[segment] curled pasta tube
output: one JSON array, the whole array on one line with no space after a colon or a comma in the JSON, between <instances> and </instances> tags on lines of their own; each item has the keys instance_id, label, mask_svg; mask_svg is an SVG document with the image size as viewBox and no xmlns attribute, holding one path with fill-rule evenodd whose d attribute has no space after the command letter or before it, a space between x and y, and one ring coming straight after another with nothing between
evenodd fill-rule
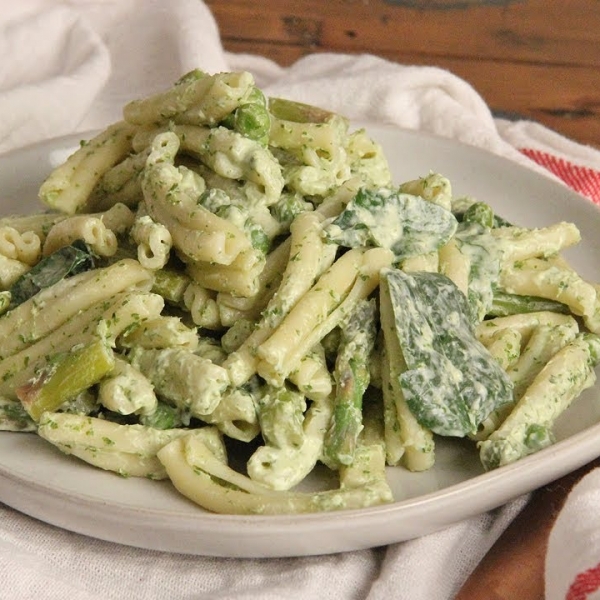
<instances>
[{"instance_id":1,"label":"curled pasta tube","mask_svg":"<svg viewBox=\"0 0 600 600\"><path fill-rule=\"evenodd\" d=\"M69 245L78 239L86 242L97 255L108 257L112 256L116 253L118 246L118 241L113 231L107 228L101 218L84 215L76 215L68 218L58 223L49 231L43 246L43 253L45 257L59 249Z\"/></svg>"},{"instance_id":2,"label":"curled pasta tube","mask_svg":"<svg viewBox=\"0 0 600 600\"><path fill-rule=\"evenodd\" d=\"M402 427L400 423L400 415L396 405L397 398L396 391L392 386L392 381L391 364L388 354L384 344L381 354L381 387L383 404L382 408L383 416L383 435L385 447L385 453L386 463L390 465L395 466L400 464L405 452L405 448L404 441L401 437ZM419 437L425 437L429 436L433 438L432 434L422 433L417 430ZM402 411L408 410L407 409L405 400L402 404ZM429 445L429 450L433 449L433 445ZM426 451L427 455L431 455L431 453ZM413 425L413 419L409 422Z\"/></svg>"},{"instance_id":3,"label":"curled pasta tube","mask_svg":"<svg viewBox=\"0 0 600 600\"><path fill-rule=\"evenodd\" d=\"M115 356L114 366L111 372L98 383L98 398L101 404L112 411L122 415L138 414L147 415L156 411L157 399L151 384L141 373L125 360Z\"/></svg>"},{"instance_id":4,"label":"curled pasta tube","mask_svg":"<svg viewBox=\"0 0 600 600\"><path fill-rule=\"evenodd\" d=\"M316 122L297 122L276 117L272 119L269 141L271 145L288 150L296 150L305 160L307 165L316 166L321 166L324 155L331 162L335 162L335 158L341 153L345 154L343 140L346 136L348 129L348 120L332 113L324 121Z\"/></svg>"},{"instance_id":5,"label":"curled pasta tube","mask_svg":"<svg viewBox=\"0 0 600 600\"><path fill-rule=\"evenodd\" d=\"M225 391L220 402L212 412L200 417L205 423L213 424L224 434L233 439L248 442L252 441L260 432L260 427L258 421L253 395L248 391L241 388L233 388Z\"/></svg>"},{"instance_id":6,"label":"curled pasta tube","mask_svg":"<svg viewBox=\"0 0 600 600\"><path fill-rule=\"evenodd\" d=\"M401 192L419 196L448 210L451 210L452 204L452 189L451 182L445 177L436 173L430 173L426 176L415 180L405 181L400 187Z\"/></svg>"},{"instance_id":7,"label":"curled pasta tube","mask_svg":"<svg viewBox=\"0 0 600 600\"><path fill-rule=\"evenodd\" d=\"M251 243L245 233L232 223L210 212L195 201L204 188L204 182L200 176L184 167L175 167L173 163L179 147L179 138L173 133L167 132L158 135L154 140L142 181L145 207L148 213L155 221L163 224L171 233L173 245L187 260L210 262L223 265L231 264L240 253L251 248Z\"/></svg>"},{"instance_id":8,"label":"curled pasta tube","mask_svg":"<svg viewBox=\"0 0 600 600\"><path fill-rule=\"evenodd\" d=\"M6 290L11 287L20 276L27 272L31 268L27 264L12 258L8 258L0 253L0 289Z\"/></svg>"},{"instance_id":9,"label":"curled pasta tube","mask_svg":"<svg viewBox=\"0 0 600 600\"><path fill-rule=\"evenodd\" d=\"M386 445L386 456L389 464L394 465L401 463L411 471L424 471L433 466L435 459L435 442L432 432L419 423L409 408L400 385L400 376L406 368L399 340L395 330L395 319L387 280L384 279L380 289L380 317L384 340L384 362L382 375Z\"/></svg>"},{"instance_id":10,"label":"curled pasta tube","mask_svg":"<svg viewBox=\"0 0 600 600\"><path fill-rule=\"evenodd\" d=\"M213 512L232 514L291 514L306 513L329 510L360 508L390 502L392 497L389 487L383 478L374 478L363 485L355 488L338 489L315 493L307 493L280 491L273 490L233 470L211 452L205 443L191 437L184 437L179 440L175 440L160 449L157 455L173 484L180 493L199 505Z\"/></svg>"},{"instance_id":11,"label":"curled pasta tube","mask_svg":"<svg viewBox=\"0 0 600 600\"><path fill-rule=\"evenodd\" d=\"M199 416L212 412L220 402L222 394L228 386L229 382L226 370L208 359L182 348L150 349L138 348L133 349L130 355L131 364L142 372L153 384L158 394L177 407L190 411L190 414Z\"/></svg>"},{"instance_id":12,"label":"curled pasta tube","mask_svg":"<svg viewBox=\"0 0 600 600\"><path fill-rule=\"evenodd\" d=\"M160 223L153 221L151 217L146 215L137 218L131 229L130 234L132 238L137 245L137 253L138 261L146 268L153 270L160 269L165 266L168 261L172 244L172 237L167 227Z\"/></svg>"},{"instance_id":13,"label":"curled pasta tube","mask_svg":"<svg viewBox=\"0 0 600 600\"><path fill-rule=\"evenodd\" d=\"M340 257L330 268L298 302L270 337L257 348L259 358L258 373L273 385L281 385L284 379L297 368L303 356L348 315L358 301L367 297L379 284L379 273L383 268L391 265L393 260L393 252L382 248L375 248L365 251L357 249L351 250Z\"/></svg>"},{"instance_id":14,"label":"curled pasta tube","mask_svg":"<svg viewBox=\"0 0 600 600\"><path fill-rule=\"evenodd\" d=\"M391 184L392 177L387 159L380 144L370 138L365 129L359 129L349 134L346 144L346 151L347 153L352 175L357 176L368 184L379 186L385 186Z\"/></svg>"},{"instance_id":15,"label":"curled pasta tube","mask_svg":"<svg viewBox=\"0 0 600 600\"><path fill-rule=\"evenodd\" d=\"M197 351L199 344L197 332L194 328L186 326L179 317L161 315L155 318L147 319L140 323L134 328L128 330L120 336L118 341L121 348L130 348L139 347L156 349L174 347L181 347L191 351Z\"/></svg>"},{"instance_id":16,"label":"curled pasta tube","mask_svg":"<svg viewBox=\"0 0 600 600\"><path fill-rule=\"evenodd\" d=\"M586 327L593 333L600 334L600 284L596 284L592 284L596 292L596 300L594 304L594 309L589 314L584 316L583 320Z\"/></svg>"},{"instance_id":17,"label":"curled pasta tube","mask_svg":"<svg viewBox=\"0 0 600 600\"><path fill-rule=\"evenodd\" d=\"M266 256L264 266L257 278L258 292L250 297L237 296L231 293L223 292L218 293L216 300L222 325L226 327L231 327L241 318L257 321L275 293L281 284L282 276L289 258L290 248L290 239L288 238Z\"/></svg>"},{"instance_id":18,"label":"curled pasta tube","mask_svg":"<svg viewBox=\"0 0 600 600\"><path fill-rule=\"evenodd\" d=\"M112 125L97 136L84 144L63 163L52 172L40 187L39 196L42 202L55 209L70 214L75 213L85 205L93 189L104 173L127 156L131 149L131 142L135 129L132 125L121 121Z\"/></svg>"},{"instance_id":19,"label":"curled pasta tube","mask_svg":"<svg viewBox=\"0 0 600 600\"><path fill-rule=\"evenodd\" d=\"M35 265L39 260L41 256L41 242L40 238L35 232L31 231L19 232L15 228L8 226L2 226L0 229L0 254L8 258L20 261L30 266Z\"/></svg>"},{"instance_id":20,"label":"curled pasta tube","mask_svg":"<svg viewBox=\"0 0 600 600\"><path fill-rule=\"evenodd\" d=\"M256 371L258 361L256 350L272 333L299 300L311 287L318 276L332 264L335 255L336 245L326 246L321 235L323 216L317 213L307 212L300 214L291 224L291 239L287 263L280 286L269 302L254 332L228 359L225 365L235 385L240 385L248 380Z\"/></svg>"},{"instance_id":21,"label":"curled pasta tube","mask_svg":"<svg viewBox=\"0 0 600 600\"><path fill-rule=\"evenodd\" d=\"M579 274L569 267L553 264L538 258L529 258L519 262L519 268L506 268L501 271L499 284L499 288L510 293L522 295L532 295L559 301L567 305L574 314L581 316L594 315L597 294L596 290L592 284L584 280Z\"/></svg>"},{"instance_id":22,"label":"curled pasta tube","mask_svg":"<svg viewBox=\"0 0 600 600\"><path fill-rule=\"evenodd\" d=\"M284 173L287 186L305 195L324 195L350 177L351 171L345 146L348 128L348 120L338 115L330 114L316 122L305 121L299 122L276 117L272 118L269 141L272 146L285 149L297 157L297 162L285 166ZM273 105L277 111L277 104ZM277 99L277 103L283 102Z\"/></svg>"},{"instance_id":23,"label":"curled pasta tube","mask_svg":"<svg viewBox=\"0 0 600 600\"><path fill-rule=\"evenodd\" d=\"M150 149L147 145L140 152L130 155L107 171L98 182L92 191L85 206L90 210L106 210L118 203L130 207L135 207L142 200L141 177Z\"/></svg>"},{"instance_id":24,"label":"curled pasta tube","mask_svg":"<svg viewBox=\"0 0 600 600\"><path fill-rule=\"evenodd\" d=\"M259 447L248 460L247 467L248 473L251 479L276 490L288 490L298 484L311 472L322 453L324 437L333 411L331 398L327 398L321 401L313 402L306 413L303 424L302 437L299 444L295 445L290 444L277 446L269 444Z\"/></svg>"},{"instance_id":25,"label":"curled pasta tube","mask_svg":"<svg viewBox=\"0 0 600 600\"><path fill-rule=\"evenodd\" d=\"M259 292L260 286L259 276L264 267L265 259L263 253L252 248L242 252L228 265L213 264L203 261L198 261L187 264L186 271L195 283L208 289L218 292L224 292L247 298L253 297Z\"/></svg>"},{"instance_id":26,"label":"curled pasta tube","mask_svg":"<svg viewBox=\"0 0 600 600\"><path fill-rule=\"evenodd\" d=\"M506 369L513 384L513 402L504 405L492 412L481 425L477 433L471 437L476 440L483 440L488 438L490 434L500 426L513 409L535 378L556 353L575 339L579 331L577 321L570 317L570 322L559 325L540 324L533 332L517 359ZM498 334L504 334L511 333L518 336L516 330L507 329L498 331Z\"/></svg>"},{"instance_id":27,"label":"curled pasta tube","mask_svg":"<svg viewBox=\"0 0 600 600\"><path fill-rule=\"evenodd\" d=\"M78 314L106 301L112 302L117 295L125 290L148 290L151 284L151 274L134 260L125 259L105 268L88 271L63 280L48 288L42 290L37 295L21 304L0 318L0 337L3 341L0 350L0 358L5 358L22 350L54 331ZM40 305L47 306L43 312L38 309Z\"/></svg>"},{"instance_id":28,"label":"curled pasta tube","mask_svg":"<svg viewBox=\"0 0 600 600\"><path fill-rule=\"evenodd\" d=\"M504 370L508 369L518 360L521 353L521 335L517 329L506 328L498 331L492 336L488 345L486 346L491 355L497 360Z\"/></svg>"},{"instance_id":29,"label":"curled pasta tube","mask_svg":"<svg viewBox=\"0 0 600 600\"><path fill-rule=\"evenodd\" d=\"M139 125L153 125L157 123L171 120L196 124L206 124L213 125L219 122L236 108L253 91L254 79L250 73L246 72L219 73L211 75L195 70L183 77L173 86L167 90L147 98L132 101L124 107L123 114L126 121Z\"/></svg>"},{"instance_id":30,"label":"curled pasta tube","mask_svg":"<svg viewBox=\"0 0 600 600\"><path fill-rule=\"evenodd\" d=\"M510 413L498 428L485 440L478 444L482 463L487 470L511 463L552 443L553 439L552 428L557 418L582 391L594 385L596 378L595 368L598 363L600 347L600 339L597 335L589 333L579 333L573 340L561 348L547 363L533 380Z\"/></svg>"},{"instance_id":31,"label":"curled pasta tube","mask_svg":"<svg viewBox=\"0 0 600 600\"><path fill-rule=\"evenodd\" d=\"M52 335L47 335L34 343L0 361L0 395L14 397L15 389L27 383L34 376L35 372L47 366L50 359L60 353L67 352L80 345L87 345L101 337L108 345L115 345L117 336L143 319L157 317L164 306L162 298L155 294L136 292L123 292L108 300L99 302L73 316L59 327L53 330Z\"/></svg>"},{"instance_id":32,"label":"curled pasta tube","mask_svg":"<svg viewBox=\"0 0 600 600\"><path fill-rule=\"evenodd\" d=\"M527 342L535 330L542 325L556 326L563 325L570 326L573 320L573 316L547 311L539 311L537 312L517 314L504 317L498 317L484 321L478 324L476 328L476 336L479 341L486 346L490 344L499 331L507 329L513 329L521 336L523 346Z\"/></svg>"},{"instance_id":33,"label":"curled pasta tube","mask_svg":"<svg viewBox=\"0 0 600 600\"><path fill-rule=\"evenodd\" d=\"M157 458L157 453L163 446L180 437L189 436L203 440L214 454L223 460L225 450L220 439L212 428L204 428L191 431L184 429L169 429L163 430L141 425L123 425L94 417L58 412L47 412L42 415L38 431L39 435L65 453L70 454L97 467L127 476L145 477L151 479L163 479L167 476L164 467Z\"/></svg>"},{"instance_id":34,"label":"curled pasta tube","mask_svg":"<svg viewBox=\"0 0 600 600\"><path fill-rule=\"evenodd\" d=\"M325 353L321 344L319 344L302 358L297 369L290 373L289 380L296 385L301 392L308 398L312 400L321 400L327 397L331 394L333 387L333 381L326 362Z\"/></svg>"},{"instance_id":35,"label":"curled pasta tube","mask_svg":"<svg viewBox=\"0 0 600 600\"><path fill-rule=\"evenodd\" d=\"M106 227L112 231L117 235L122 235L128 231L133 225L135 221L135 215L129 207L122 203L116 203L105 211L93 214L93 216L100 218Z\"/></svg>"},{"instance_id":36,"label":"curled pasta tube","mask_svg":"<svg viewBox=\"0 0 600 600\"><path fill-rule=\"evenodd\" d=\"M468 295L468 291L471 263L468 255L461 252L457 239L453 238L439 249L439 272L445 275L466 295Z\"/></svg>"},{"instance_id":37,"label":"curled pasta tube","mask_svg":"<svg viewBox=\"0 0 600 600\"><path fill-rule=\"evenodd\" d=\"M284 182L280 164L274 157L269 150L256 141L223 127L211 128L186 125L174 125L169 128L168 132L178 137L181 151L197 159L218 175L229 180L245 180L244 189L247 195L269 206L275 203L280 197ZM157 135L165 135L166 131L164 127L151 131L139 133L135 142L136 147L142 147Z\"/></svg>"},{"instance_id":38,"label":"curled pasta tube","mask_svg":"<svg viewBox=\"0 0 600 600\"><path fill-rule=\"evenodd\" d=\"M210 329L219 329L221 326L219 310L216 301L216 293L203 287L196 283L192 282L187 287L183 296L183 303L191 315L193 323L199 327Z\"/></svg>"},{"instance_id":39,"label":"curled pasta tube","mask_svg":"<svg viewBox=\"0 0 600 600\"><path fill-rule=\"evenodd\" d=\"M190 151L204 163L218 174L226 178L251 182L259 186L263 192L263 200L267 205L271 205L278 200L284 185L284 181L280 165L270 152L255 140L251 140L236 132L222 127L210 130L203 145L192 147L192 139L188 135L188 127L176 127L175 130L184 140L186 150Z\"/></svg>"},{"instance_id":40,"label":"curled pasta tube","mask_svg":"<svg viewBox=\"0 0 600 600\"><path fill-rule=\"evenodd\" d=\"M10 227L22 234L26 232L31 232L38 236L43 241L49 229L56 223L64 219L68 215L51 212L40 212L28 215L14 215L0 218L0 227Z\"/></svg>"},{"instance_id":41,"label":"curled pasta tube","mask_svg":"<svg viewBox=\"0 0 600 600\"><path fill-rule=\"evenodd\" d=\"M529 338L518 359L507 371L514 385L513 395L515 403L517 402L546 363L559 351L576 337L579 332L579 326L575 319L571 318L568 323L556 326L543 324L538 326Z\"/></svg>"},{"instance_id":42,"label":"curled pasta tube","mask_svg":"<svg viewBox=\"0 0 600 600\"><path fill-rule=\"evenodd\" d=\"M581 241L581 233L575 224L567 222L559 222L548 227L535 229L528 229L516 227L503 227L491 229L491 235L500 242L502 249L502 259L505 266L512 262L529 258L551 256L562 250L577 244Z\"/></svg>"}]
</instances>

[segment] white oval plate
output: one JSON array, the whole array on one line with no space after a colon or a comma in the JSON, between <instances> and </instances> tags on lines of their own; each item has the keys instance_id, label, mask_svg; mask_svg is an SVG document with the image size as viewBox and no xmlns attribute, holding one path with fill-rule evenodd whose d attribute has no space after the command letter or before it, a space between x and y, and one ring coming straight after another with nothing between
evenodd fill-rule
<instances>
[{"instance_id":1,"label":"white oval plate","mask_svg":"<svg viewBox=\"0 0 600 600\"><path fill-rule=\"evenodd\" d=\"M127 479L96 469L63 454L33 434L0 433L0 500L22 512L65 529L106 540L149 549L204 555L235 557L273 557L310 555L348 551L401 541L436 531L462 519L487 511L580 467L600 454L600 390L596 387L586 391L556 424L557 444L514 464L484 474L472 443L461 440L438 440L435 466L426 473L412 474L401 468L388 468L395 503L361 510L293 516L234 516L209 514L177 493L168 482ZM525 226L543 226L562 220L574 221L582 231L583 242L568 253L570 261L586 277L600 282L600 212L593 204L546 177L484 151L449 140L388 127L370 126L369 133L383 145L397 183L436 171L449 178L457 195L469 195L491 204L500 215ZM37 187L50 170L64 160L80 140L72 137L48 142L0 157L0 213L5 215L35 210ZM320 488L329 476L318 469L307 484Z\"/></svg>"}]
</instances>

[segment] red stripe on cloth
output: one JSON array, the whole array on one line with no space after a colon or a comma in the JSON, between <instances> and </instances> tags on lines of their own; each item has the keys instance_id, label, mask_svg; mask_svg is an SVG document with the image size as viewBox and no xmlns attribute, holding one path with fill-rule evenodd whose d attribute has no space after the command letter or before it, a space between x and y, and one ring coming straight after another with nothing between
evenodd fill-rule
<instances>
[{"instance_id":1,"label":"red stripe on cloth","mask_svg":"<svg viewBox=\"0 0 600 600\"><path fill-rule=\"evenodd\" d=\"M600 564L596 565L596 566L578 574L569 588L564 600L587 600L589 594L600 589Z\"/></svg>"},{"instance_id":2,"label":"red stripe on cloth","mask_svg":"<svg viewBox=\"0 0 600 600\"><path fill-rule=\"evenodd\" d=\"M544 167L562 180L572 189L588 198L594 202L600 204L600 171L589 167L574 164L564 159L542 151L529 148L522 148L520 151L539 165Z\"/></svg>"}]
</instances>

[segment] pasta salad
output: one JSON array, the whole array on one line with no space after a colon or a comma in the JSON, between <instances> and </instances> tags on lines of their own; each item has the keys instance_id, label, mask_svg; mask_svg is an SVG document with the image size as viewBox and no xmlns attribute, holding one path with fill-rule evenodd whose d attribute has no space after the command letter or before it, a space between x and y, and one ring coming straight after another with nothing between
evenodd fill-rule
<instances>
[{"instance_id":1,"label":"pasta salad","mask_svg":"<svg viewBox=\"0 0 600 600\"><path fill-rule=\"evenodd\" d=\"M502 467L553 443L553 423L595 379L600 356L600 286L579 276L562 254L582 238L574 222L532 229L508 222L483 200L453 195L451 182L440 173L418 173L412 181L394 182L382 147L363 129L353 129L342 115L286 99L266 97L248 72L208 74L195 69L162 93L126 104L122 119L85 142L46 178L38 191L44 210L0 220L0 429L39 436L66 454L122 476L170 480L175 489L208 511L233 514L284 514L368 507L393 501L385 470L395 468L423 471L433 467L438 437L469 438L486 470ZM337 474L336 488L310 493L296 488L320 464ZM242 466L232 461L232 448L244 448Z\"/></svg>"}]
</instances>

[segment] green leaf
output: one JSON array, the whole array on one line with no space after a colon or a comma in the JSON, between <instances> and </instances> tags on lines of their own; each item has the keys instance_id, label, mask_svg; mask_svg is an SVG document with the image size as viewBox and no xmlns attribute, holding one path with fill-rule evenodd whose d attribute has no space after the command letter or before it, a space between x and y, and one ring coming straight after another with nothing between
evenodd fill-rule
<instances>
[{"instance_id":1,"label":"green leaf","mask_svg":"<svg viewBox=\"0 0 600 600\"><path fill-rule=\"evenodd\" d=\"M78 240L71 245L62 248L44 258L27 272L17 279L10 289L11 298L10 309L24 302L45 288L49 287L67 277L94 268L95 257L85 242Z\"/></svg>"},{"instance_id":2,"label":"green leaf","mask_svg":"<svg viewBox=\"0 0 600 600\"><path fill-rule=\"evenodd\" d=\"M377 190L361 189L336 219L325 228L325 235L328 241L349 247L382 247L392 250L398 260L436 250L447 242L456 231L457 221L451 212L440 206L414 195L403 193L390 188L381 188Z\"/></svg>"},{"instance_id":3,"label":"green leaf","mask_svg":"<svg viewBox=\"0 0 600 600\"><path fill-rule=\"evenodd\" d=\"M420 272L409 275L397 269L384 271L383 277L389 288L395 318L396 330L407 369L400 375L400 384L408 406L420 424L440 435L461 436L476 432L479 425L494 410L512 400L512 383L506 373L474 335L469 315L469 306L465 297L450 279L441 274Z\"/></svg>"}]
</instances>

